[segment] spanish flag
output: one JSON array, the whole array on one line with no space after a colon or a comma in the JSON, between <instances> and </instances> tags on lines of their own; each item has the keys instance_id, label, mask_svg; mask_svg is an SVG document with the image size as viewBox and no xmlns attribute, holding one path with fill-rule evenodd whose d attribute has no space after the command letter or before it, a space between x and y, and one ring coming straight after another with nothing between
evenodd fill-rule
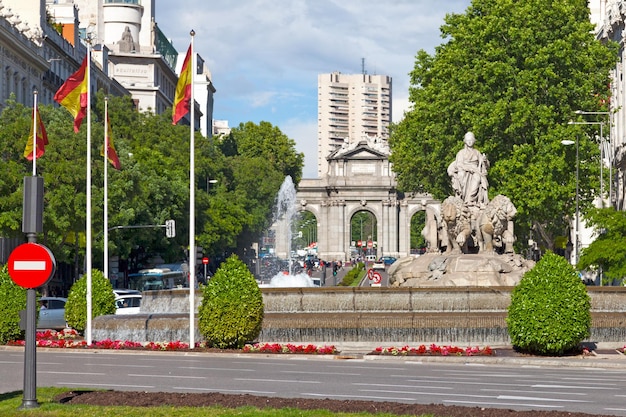
<instances>
[{"instance_id":1,"label":"spanish flag","mask_svg":"<svg viewBox=\"0 0 626 417\"><path fill-rule=\"evenodd\" d=\"M24 155L29 161L33 160L34 129L36 123L37 128L36 153L35 157L40 158L45 152L45 147L48 143L47 134L43 123L40 117L40 113L37 107L35 110L35 119L31 127L30 133L26 147L24 151Z\"/></svg>"},{"instance_id":2,"label":"spanish flag","mask_svg":"<svg viewBox=\"0 0 626 417\"><path fill-rule=\"evenodd\" d=\"M119 170L121 169L121 165L114 146L111 127L110 122L108 115L107 114L106 121L106 127L105 145L107 149L106 154L107 152L107 159L112 165L115 169ZM103 147L100 155L104 157L104 147Z\"/></svg>"},{"instance_id":3,"label":"spanish flag","mask_svg":"<svg viewBox=\"0 0 626 417\"><path fill-rule=\"evenodd\" d=\"M74 132L78 132L82 121L86 114L88 106L87 99L88 85L89 81L87 75L87 55L83 61L79 69L68 78L55 94L54 100L67 109L71 113L74 118Z\"/></svg>"},{"instance_id":4,"label":"spanish flag","mask_svg":"<svg viewBox=\"0 0 626 417\"><path fill-rule=\"evenodd\" d=\"M189 112L190 108L192 73L191 63L192 53L192 46L190 44L184 61L180 73L176 88L173 106L173 120L172 124L176 125L183 116Z\"/></svg>"}]
</instances>

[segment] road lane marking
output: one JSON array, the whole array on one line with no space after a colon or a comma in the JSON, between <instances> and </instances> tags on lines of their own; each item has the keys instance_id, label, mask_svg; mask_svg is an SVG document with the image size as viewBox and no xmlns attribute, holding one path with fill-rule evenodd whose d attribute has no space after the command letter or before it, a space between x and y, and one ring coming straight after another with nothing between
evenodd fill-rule
<instances>
[{"instance_id":1,"label":"road lane marking","mask_svg":"<svg viewBox=\"0 0 626 417\"><path fill-rule=\"evenodd\" d=\"M535 404L513 403L505 403L497 402L493 403L489 402L475 402L471 401L449 400L444 400L443 403L462 404L469 404L473 405L480 406L488 405L501 407L504 406L514 406L528 408L528 407L535 408L549 408L553 409L558 408L562 409L564 406L551 405Z\"/></svg>"},{"instance_id":2,"label":"road lane marking","mask_svg":"<svg viewBox=\"0 0 626 417\"><path fill-rule=\"evenodd\" d=\"M194 379L207 379L206 377L194 376L169 375L152 375L132 374L128 374L129 377L136 377L157 378L173 378Z\"/></svg>"},{"instance_id":3,"label":"road lane marking","mask_svg":"<svg viewBox=\"0 0 626 417\"><path fill-rule=\"evenodd\" d=\"M315 384L319 384L322 382L320 381L314 381L292 380L288 380L266 379L262 379L242 378L234 378L234 380L246 381L263 382L267 382L288 383L304 383Z\"/></svg>"},{"instance_id":4,"label":"road lane marking","mask_svg":"<svg viewBox=\"0 0 626 417\"><path fill-rule=\"evenodd\" d=\"M553 398L535 397L515 396L505 395L500 395L496 397L499 400L512 400L535 401L544 401L567 402L588 403L593 401L578 400L572 399L561 399Z\"/></svg>"}]
</instances>

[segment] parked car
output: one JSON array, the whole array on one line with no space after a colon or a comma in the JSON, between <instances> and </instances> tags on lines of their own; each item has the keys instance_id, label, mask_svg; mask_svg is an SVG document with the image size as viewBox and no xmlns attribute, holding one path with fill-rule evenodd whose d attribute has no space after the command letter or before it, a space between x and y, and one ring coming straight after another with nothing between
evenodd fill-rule
<instances>
[{"instance_id":1,"label":"parked car","mask_svg":"<svg viewBox=\"0 0 626 417\"><path fill-rule=\"evenodd\" d=\"M68 327L64 316L65 312L65 305L68 299L61 297L41 297L39 300L40 309L37 324L37 329L49 329L60 330Z\"/></svg>"},{"instance_id":2,"label":"parked car","mask_svg":"<svg viewBox=\"0 0 626 417\"><path fill-rule=\"evenodd\" d=\"M116 314L120 315L137 314L140 312L140 306L142 298L141 292L136 290L130 290L114 289L115 296L116 310Z\"/></svg>"},{"instance_id":3,"label":"parked car","mask_svg":"<svg viewBox=\"0 0 626 417\"><path fill-rule=\"evenodd\" d=\"M393 264L396 260L396 258L391 256L384 256L379 259L384 262L385 265L389 265Z\"/></svg>"}]
</instances>

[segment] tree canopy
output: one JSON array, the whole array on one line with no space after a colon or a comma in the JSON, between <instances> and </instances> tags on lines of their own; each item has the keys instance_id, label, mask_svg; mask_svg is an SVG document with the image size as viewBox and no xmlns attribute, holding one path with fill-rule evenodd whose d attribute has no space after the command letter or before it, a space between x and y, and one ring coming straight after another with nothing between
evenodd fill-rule
<instances>
[{"instance_id":1,"label":"tree canopy","mask_svg":"<svg viewBox=\"0 0 626 417\"><path fill-rule=\"evenodd\" d=\"M114 144L121 163L121 170L108 167L108 195L109 255L131 260L130 269L140 268L144 259L157 254L167 262L183 261L188 244L189 202L189 126L172 126L170 114L138 113L129 97L110 97L108 106ZM274 199L286 174L300 179L304 156L295 150L295 142L267 122L242 124L228 137L206 138L197 133L195 138L196 240L207 256L235 254L243 254L271 222ZM58 262L74 264L77 279L85 252L86 196L86 119L82 124L80 133L74 134L71 115L63 107L39 106L49 141L43 156L37 159L37 174L44 178L44 233L36 239L50 248ZM32 109L9 99L0 115L0 159L0 233L6 237L21 237L23 176L32 175L32 163L23 157L32 119ZM104 159L101 153L104 134L104 95L99 91L92 103L91 143L93 264L97 268L102 266L103 235ZM169 218L176 221L176 237L167 239L162 227ZM236 152L223 152L222 148L231 140ZM128 228L124 226L147 226L139 228Z\"/></svg>"},{"instance_id":2,"label":"tree canopy","mask_svg":"<svg viewBox=\"0 0 626 417\"><path fill-rule=\"evenodd\" d=\"M567 234L568 223L575 210L576 188L576 147L562 145L563 139L578 141L580 204L583 209L588 207L599 184L599 150L596 138L597 125L568 125L576 110L605 111L609 96L609 70L614 67L617 57L616 45L599 43L594 37L586 0L530 0L522 2L511 0L474 0L464 14L448 14L440 31L445 43L437 47L433 56L422 50L418 52L411 76L410 99L412 106L401 122L393 127L390 139L391 159L401 188L405 191L428 192L440 200L453 193L446 169L462 145L462 138L467 131L475 132L477 149L486 154L491 164L488 174L490 198L501 193L511 198L518 211L515 222L518 244L525 244L531 233L550 250L557 236Z\"/></svg>"},{"instance_id":3,"label":"tree canopy","mask_svg":"<svg viewBox=\"0 0 626 417\"><path fill-rule=\"evenodd\" d=\"M582 249L581 256L577 266L580 270L591 268L596 270L601 269L604 280L610 284L613 280L620 281L626 276L626 212L621 211L617 211L613 208L605 208L603 209L592 209L588 215L588 220L589 226L593 226L596 231L596 239L587 247Z\"/></svg>"}]
</instances>

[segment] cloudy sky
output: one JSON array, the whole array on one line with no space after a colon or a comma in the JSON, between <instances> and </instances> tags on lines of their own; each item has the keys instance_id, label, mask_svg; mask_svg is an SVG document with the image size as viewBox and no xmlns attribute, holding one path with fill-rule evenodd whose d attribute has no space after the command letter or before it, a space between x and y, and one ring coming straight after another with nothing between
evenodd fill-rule
<instances>
[{"instance_id":1,"label":"cloudy sky","mask_svg":"<svg viewBox=\"0 0 626 417\"><path fill-rule=\"evenodd\" d=\"M259 0L181 0L156 2L156 23L180 52L186 51L190 41L189 31L195 29L194 48L207 62L216 88L214 118L228 121L232 128L244 122L269 122L295 141L297 150L305 154L304 178L315 178L317 174L317 74L339 71L346 74L361 73L363 57L367 73L389 75L393 80L393 121L398 123L408 106L409 72L413 69L416 52L422 48L431 54L442 41L439 29L446 13L464 13L471 0L289 0L281 1Z\"/></svg>"}]
</instances>

